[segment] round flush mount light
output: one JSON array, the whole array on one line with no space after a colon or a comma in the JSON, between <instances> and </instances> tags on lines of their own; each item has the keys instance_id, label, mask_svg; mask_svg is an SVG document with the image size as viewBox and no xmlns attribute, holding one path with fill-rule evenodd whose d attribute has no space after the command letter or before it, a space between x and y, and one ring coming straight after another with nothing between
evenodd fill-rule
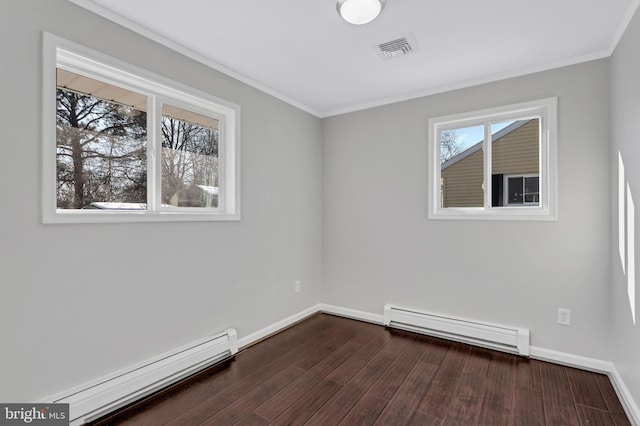
<instances>
[{"instance_id":1,"label":"round flush mount light","mask_svg":"<svg viewBox=\"0 0 640 426\"><path fill-rule=\"evenodd\" d=\"M360 25L368 23L374 20L380 13L384 7L385 3L385 0L340 0L337 4L337 10L343 19L351 24Z\"/></svg>"}]
</instances>

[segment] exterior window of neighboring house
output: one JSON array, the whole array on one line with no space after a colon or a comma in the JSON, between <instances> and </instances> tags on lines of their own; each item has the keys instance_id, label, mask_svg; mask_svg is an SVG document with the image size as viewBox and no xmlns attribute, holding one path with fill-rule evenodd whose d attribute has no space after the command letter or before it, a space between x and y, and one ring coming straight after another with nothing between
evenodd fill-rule
<instances>
[{"instance_id":1,"label":"exterior window of neighboring house","mask_svg":"<svg viewBox=\"0 0 640 426\"><path fill-rule=\"evenodd\" d=\"M539 205L539 176L535 175L529 175L527 176L505 176L505 188L506 194L504 198L507 202L508 205Z\"/></svg>"},{"instance_id":2,"label":"exterior window of neighboring house","mask_svg":"<svg viewBox=\"0 0 640 426\"><path fill-rule=\"evenodd\" d=\"M240 110L238 106L103 55L46 33L44 54L43 221L47 223L74 222L125 222L146 221L239 220L239 120Z\"/></svg>"},{"instance_id":3,"label":"exterior window of neighboring house","mask_svg":"<svg viewBox=\"0 0 640 426\"><path fill-rule=\"evenodd\" d=\"M552 220L556 218L556 98L537 101L486 110L429 119L429 147L430 161L429 184L429 219L511 219Z\"/></svg>"}]
</instances>

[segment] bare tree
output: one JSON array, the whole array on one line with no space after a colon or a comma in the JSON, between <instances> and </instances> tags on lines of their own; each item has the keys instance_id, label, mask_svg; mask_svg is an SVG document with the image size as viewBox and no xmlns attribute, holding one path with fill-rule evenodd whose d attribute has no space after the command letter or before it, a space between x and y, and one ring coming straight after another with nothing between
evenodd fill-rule
<instances>
[{"instance_id":1,"label":"bare tree","mask_svg":"<svg viewBox=\"0 0 640 426\"><path fill-rule=\"evenodd\" d=\"M163 145L162 164L162 203L188 207L217 206L217 196L214 197L206 191L218 186L218 144L219 132L215 129L165 116L162 120Z\"/></svg>"},{"instance_id":2,"label":"bare tree","mask_svg":"<svg viewBox=\"0 0 640 426\"><path fill-rule=\"evenodd\" d=\"M94 201L139 202L146 202L146 114L129 107L113 103L90 96L59 88L57 92L57 204L59 208L81 208Z\"/></svg>"},{"instance_id":3,"label":"bare tree","mask_svg":"<svg viewBox=\"0 0 640 426\"><path fill-rule=\"evenodd\" d=\"M449 130L441 132L440 141L440 152L441 164L449 160L454 157L458 154L463 151L461 144L459 140L460 136L457 132L457 130Z\"/></svg>"},{"instance_id":4,"label":"bare tree","mask_svg":"<svg viewBox=\"0 0 640 426\"><path fill-rule=\"evenodd\" d=\"M459 154L464 150L460 141L460 136L457 130L446 130L440 134L440 164L450 160L454 157Z\"/></svg>"}]
</instances>

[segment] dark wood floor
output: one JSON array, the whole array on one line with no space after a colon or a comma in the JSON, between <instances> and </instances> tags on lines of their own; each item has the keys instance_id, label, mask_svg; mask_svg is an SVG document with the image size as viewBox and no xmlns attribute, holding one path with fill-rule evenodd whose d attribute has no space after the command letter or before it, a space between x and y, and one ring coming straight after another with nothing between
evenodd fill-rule
<instances>
[{"instance_id":1,"label":"dark wood floor","mask_svg":"<svg viewBox=\"0 0 640 426\"><path fill-rule=\"evenodd\" d=\"M213 368L189 381L96 423L100 425L309 425L492 425L630 425L610 381L606 376L405 332L389 330L379 326L320 313L240 353L233 360Z\"/></svg>"}]
</instances>

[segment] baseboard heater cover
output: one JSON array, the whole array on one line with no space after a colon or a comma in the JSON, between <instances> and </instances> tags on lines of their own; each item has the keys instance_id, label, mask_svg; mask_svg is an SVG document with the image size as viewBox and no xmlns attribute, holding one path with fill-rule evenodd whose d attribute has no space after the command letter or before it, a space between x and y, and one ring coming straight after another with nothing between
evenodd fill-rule
<instances>
[{"instance_id":1,"label":"baseboard heater cover","mask_svg":"<svg viewBox=\"0 0 640 426\"><path fill-rule=\"evenodd\" d=\"M203 339L111 375L47 399L47 402L62 403L70 403L70 426L81 425L96 419L179 381L201 370L230 358L238 352L237 332L233 329L227 329L222 333Z\"/></svg>"},{"instance_id":2,"label":"baseboard heater cover","mask_svg":"<svg viewBox=\"0 0 640 426\"><path fill-rule=\"evenodd\" d=\"M528 357L530 353L529 330L520 328L488 323L418 311L413 309L394 306L387 303L384 308L383 317L383 322L385 326L456 341Z\"/></svg>"}]
</instances>

